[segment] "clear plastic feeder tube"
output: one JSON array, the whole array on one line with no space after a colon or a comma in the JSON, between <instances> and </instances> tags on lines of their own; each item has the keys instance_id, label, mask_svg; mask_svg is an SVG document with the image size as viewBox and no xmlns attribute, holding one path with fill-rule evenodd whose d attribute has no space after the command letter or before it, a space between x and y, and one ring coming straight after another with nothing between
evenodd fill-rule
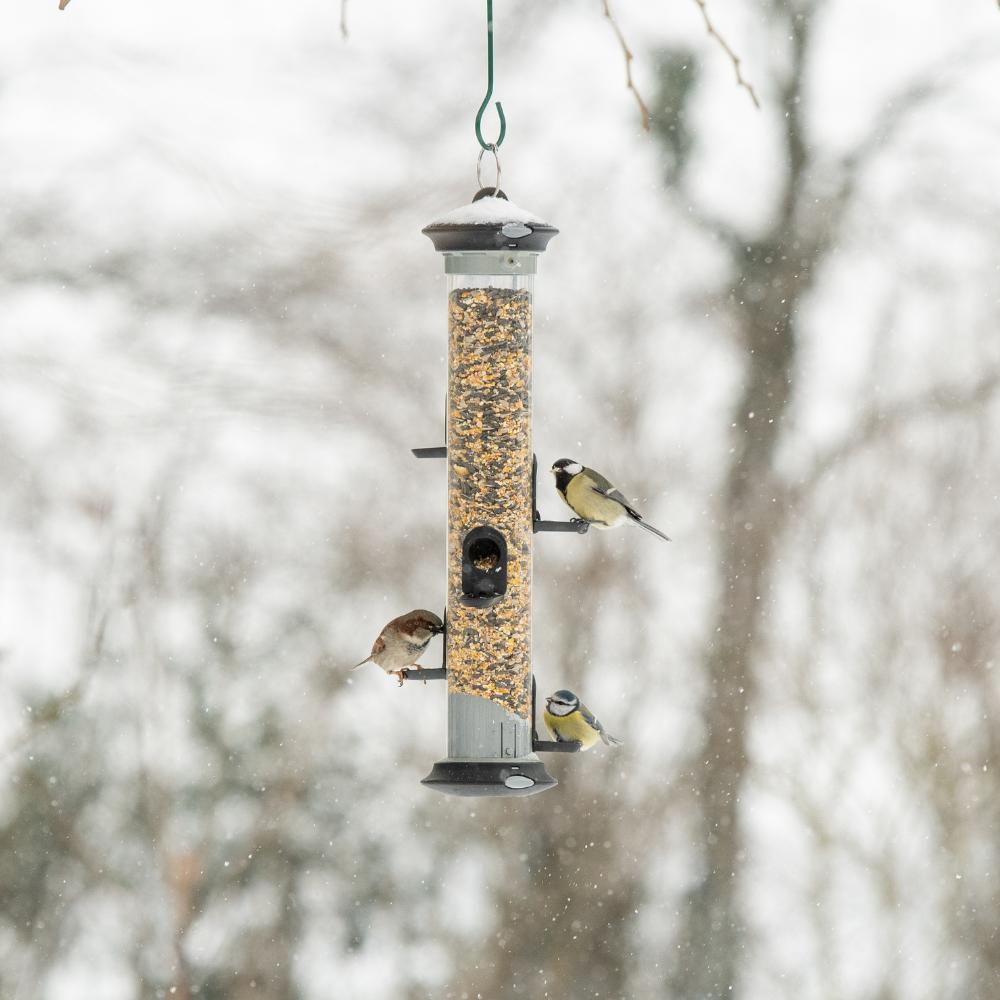
<instances>
[{"instance_id":1,"label":"clear plastic feeder tube","mask_svg":"<svg viewBox=\"0 0 1000 1000\"><path fill-rule=\"evenodd\" d=\"M523 758L531 753L531 629L532 511L531 369L532 291L535 254L501 253L449 254L447 258L449 353L447 424L448 466L448 687L450 699L449 754L450 758L502 757ZM506 555L485 545L471 551L465 543L469 533L480 527L492 528L505 542ZM498 595L489 592L491 578L502 571L506 578L504 592L488 607L475 605ZM492 725L465 725L464 716L487 713L497 721Z\"/></svg>"}]
</instances>

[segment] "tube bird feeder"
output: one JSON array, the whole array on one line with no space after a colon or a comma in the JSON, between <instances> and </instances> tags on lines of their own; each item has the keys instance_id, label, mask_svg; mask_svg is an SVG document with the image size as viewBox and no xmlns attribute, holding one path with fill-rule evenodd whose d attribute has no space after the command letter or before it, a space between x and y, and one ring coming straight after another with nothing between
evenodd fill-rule
<instances>
[{"instance_id":1,"label":"tube bird feeder","mask_svg":"<svg viewBox=\"0 0 1000 1000\"><path fill-rule=\"evenodd\" d=\"M534 517L531 424L531 357L533 283L538 258L557 230L509 202L497 188L482 189L473 201L422 230L444 256L448 287L447 482L448 486L446 663L448 687L448 757L436 764L423 783L446 793L469 796L534 794L556 784L533 751L531 628L532 546Z\"/></svg>"}]
</instances>

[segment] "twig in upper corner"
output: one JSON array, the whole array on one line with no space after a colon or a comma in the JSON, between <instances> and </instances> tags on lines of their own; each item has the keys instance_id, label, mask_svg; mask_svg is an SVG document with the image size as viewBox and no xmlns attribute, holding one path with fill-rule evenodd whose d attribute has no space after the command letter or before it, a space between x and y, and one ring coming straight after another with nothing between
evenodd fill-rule
<instances>
[{"instance_id":1,"label":"twig in upper corner","mask_svg":"<svg viewBox=\"0 0 1000 1000\"><path fill-rule=\"evenodd\" d=\"M760 104L753 86L743 75L741 69L741 60L726 40L715 27L707 8L707 0L693 0L699 8L708 34L713 37L732 63L736 78L737 85L745 89L748 93L755 107L760 110Z\"/></svg>"},{"instance_id":2,"label":"twig in upper corner","mask_svg":"<svg viewBox=\"0 0 1000 1000\"><path fill-rule=\"evenodd\" d=\"M347 20L347 6L348 0L341 0L340 7L340 30L342 39L347 40L349 34Z\"/></svg>"},{"instance_id":3,"label":"twig in upper corner","mask_svg":"<svg viewBox=\"0 0 1000 1000\"><path fill-rule=\"evenodd\" d=\"M634 95L640 111L642 128L648 132L650 125L650 115L648 107L635 84L632 73L632 64L634 56L628 45L620 28L610 9L609 0L601 0L604 15L611 24L621 47L624 57L626 76L626 86Z\"/></svg>"}]
</instances>

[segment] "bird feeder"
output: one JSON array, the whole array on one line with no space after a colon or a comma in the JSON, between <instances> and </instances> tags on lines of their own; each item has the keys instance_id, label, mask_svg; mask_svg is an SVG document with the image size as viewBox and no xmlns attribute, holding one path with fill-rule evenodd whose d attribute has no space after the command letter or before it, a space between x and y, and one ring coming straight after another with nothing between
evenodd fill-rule
<instances>
[{"instance_id":1,"label":"bird feeder","mask_svg":"<svg viewBox=\"0 0 1000 1000\"><path fill-rule=\"evenodd\" d=\"M423 229L444 258L448 289L447 487L448 491L446 656L448 693L448 758L437 763L423 783L455 795L524 795L541 791L556 784L534 752L531 641L532 538L535 524L531 410L532 297L538 258L557 230L508 201L499 188L482 189L472 202Z\"/></svg>"}]
</instances>

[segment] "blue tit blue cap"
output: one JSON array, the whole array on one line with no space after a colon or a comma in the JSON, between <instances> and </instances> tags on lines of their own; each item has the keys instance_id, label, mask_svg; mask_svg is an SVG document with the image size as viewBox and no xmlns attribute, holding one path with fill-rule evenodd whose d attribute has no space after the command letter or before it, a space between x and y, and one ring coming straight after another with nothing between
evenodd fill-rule
<instances>
[{"instance_id":1,"label":"blue tit blue cap","mask_svg":"<svg viewBox=\"0 0 1000 1000\"><path fill-rule=\"evenodd\" d=\"M557 691L550 697L555 700L566 703L573 703L579 700L574 693L565 689Z\"/></svg>"}]
</instances>

